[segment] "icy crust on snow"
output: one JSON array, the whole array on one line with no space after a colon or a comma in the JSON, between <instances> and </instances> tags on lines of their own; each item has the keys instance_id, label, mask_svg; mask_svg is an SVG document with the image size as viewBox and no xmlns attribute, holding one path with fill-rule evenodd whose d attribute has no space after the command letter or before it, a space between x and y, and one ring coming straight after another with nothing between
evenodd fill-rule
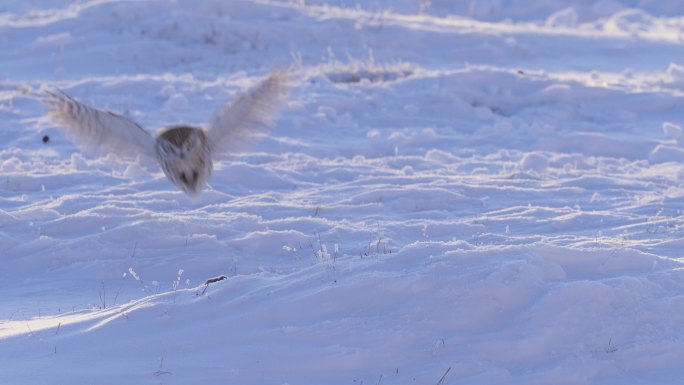
<instances>
[{"instance_id":1,"label":"icy crust on snow","mask_svg":"<svg viewBox=\"0 0 684 385\"><path fill-rule=\"evenodd\" d=\"M187 2L96 0L79 2L61 1L4 2L0 7L0 140L0 291L0 384L146 383L335 384L493 384L672 384L681 378L684 276L681 263L684 139L684 55L681 49L684 6L676 1L399 1L214 1ZM43 117L43 91L61 88L84 102L125 115L153 132L168 123L207 123L213 111L273 69L293 65L297 82L272 135L251 149L217 161L210 188L198 199L189 199L169 183L154 163L83 154ZM206 286L206 279L221 275L228 278Z\"/></svg>"},{"instance_id":2,"label":"icy crust on snow","mask_svg":"<svg viewBox=\"0 0 684 385\"><path fill-rule=\"evenodd\" d=\"M681 274L669 263L653 256L629 252L619 256L599 251L573 253L582 260L578 263L565 249L550 247L533 248L510 246L483 251L459 250L458 244L409 246L392 258L379 261L341 259L333 272L314 265L289 274L266 272L253 275L238 275L198 296L201 287L147 297L116 308L22 321L21 329L28 329L13 354L36 355L55 370L32 370L33 379L59 378L68 383L98 373L91 367L79 372L61 370L74 360L86 360L93 355L109 358L127 370L115 376L119 380L154 380L157 369L155 358L164 356L163 370L172 371L171 381L190 381L201 378L251 382L275 382L306 377L306 382L318 383L341 377L370 377L379 372L395 383L429 382L446 364L460 376L483 381L513 381L553 382L560 378L587 379L577 371L591 369L594 379L629 379L635 376L664 375L663 368L675 375L681 347L661 340L680 331L682 304L673 293L682 286L666 287L654 282L681 282ZM18 363L17 373L31 369L35 359ZM0 335L20 326L10 321L0 327ZM107 346L92 345L94 341L108 341ZM437 255L425 259L425 249ZM132 356L131 344L138 350Z\"/></svg>"}]
</instances>

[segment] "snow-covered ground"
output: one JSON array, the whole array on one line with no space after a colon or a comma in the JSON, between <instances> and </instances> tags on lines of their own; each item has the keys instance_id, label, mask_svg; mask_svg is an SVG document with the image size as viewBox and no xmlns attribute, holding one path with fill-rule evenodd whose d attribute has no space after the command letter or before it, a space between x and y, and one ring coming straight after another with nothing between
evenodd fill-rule
<instances>
[{"instance_id":1,"label":"snow-covered ground","mask_svg":"<svg viewBox=\"0 0 684 385\"><path fill-rule=\"evenodd\" d=\"M84 1L13 0L0 3L0 344L0 384L674 384L684 376L684 271L681 259L684 242L684 3L678 0L467 0L318 0ZM126 115L153 131L168 124L208 122L214 110L276 68L294 67L297 83L272 134L258 145L217 163L209 191L192 200L169 183L158 166L81 153L45 116L44 91L60 88L84 102ZM224 274L228 279L206 286L205 279Z\"/></svg>"}]
</instances>

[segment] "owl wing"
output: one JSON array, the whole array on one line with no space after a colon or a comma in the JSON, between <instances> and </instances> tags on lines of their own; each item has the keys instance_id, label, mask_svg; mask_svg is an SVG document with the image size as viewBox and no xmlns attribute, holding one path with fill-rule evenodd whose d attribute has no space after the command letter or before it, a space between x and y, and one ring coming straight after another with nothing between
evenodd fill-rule
<instances>
[{"instance_id":1,"label":"owl wing","mask_svg":"<svg viewBox=\"0 0 684 385\"><path fill-rule=\"evenodd\" d=\"M60 90L58 94L47 91L48 96L43 102L52 108L49 116L70 139L80 146L101 155L110 154L129 156L144 155L155 158L154 138L139 125L127 118L111 112L97 109L81 103Z\"/></svg>"},{"instance_id":2,"label":"owl wing","mask_svg":"<svg viewBox=\"0 0 684 385\"><path fill-rule=\"evenodd\" d=\"M213 154L225 154L237 152L244 150L264 137L271 129L281 107L284 102L291 87L291 75L288 71L276 70L258 84L245 92L219 110L210 125L207 133Z\"/></svg>"}]
</instances>

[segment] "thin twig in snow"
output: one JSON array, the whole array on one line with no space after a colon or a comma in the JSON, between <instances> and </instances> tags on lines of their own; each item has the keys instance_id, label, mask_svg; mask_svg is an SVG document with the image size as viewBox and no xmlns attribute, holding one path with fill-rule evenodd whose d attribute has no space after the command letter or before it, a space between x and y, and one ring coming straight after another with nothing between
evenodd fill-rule
<instances>
[{"instance_id":1,"label":"thin twig in snow","mask_svg":"<svg viewBox=\"0 0 684 385\"><path fill-rule=\"evenodd\" d=\"M437 385L443 385L446 378L451 369L451 367L449 367L445 372L438 382Z\"/></svg>"}]
</instances>

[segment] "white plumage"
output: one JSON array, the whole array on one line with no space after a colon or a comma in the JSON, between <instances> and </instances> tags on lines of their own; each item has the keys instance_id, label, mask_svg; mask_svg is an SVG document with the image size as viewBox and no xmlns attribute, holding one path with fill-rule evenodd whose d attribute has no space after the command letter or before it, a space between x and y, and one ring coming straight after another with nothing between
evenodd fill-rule
<instances>
[{"instance_id":1,"label":"white plumage","mask_svg":"<svg viewBox=\"0 0 684 385\"><path fill-rule=\"evenodd\" d=\"M83 148L102 154L141 155L157 159L169 180L189 195L198 195L206 185L212 170L212 158L219 154L232 153L257 140L269 131L290 88L290 78L287 72L275 71L257 85L240 95L236 99L219 110L206 129L183 125L169 127L159 131L155 138L138 124L123 116L107 111L97 109L81 103L63 92L56 93L48 92L49 96L44 102L53 108L50 116L70 139Z\"/></svg>"}]
</instances>

